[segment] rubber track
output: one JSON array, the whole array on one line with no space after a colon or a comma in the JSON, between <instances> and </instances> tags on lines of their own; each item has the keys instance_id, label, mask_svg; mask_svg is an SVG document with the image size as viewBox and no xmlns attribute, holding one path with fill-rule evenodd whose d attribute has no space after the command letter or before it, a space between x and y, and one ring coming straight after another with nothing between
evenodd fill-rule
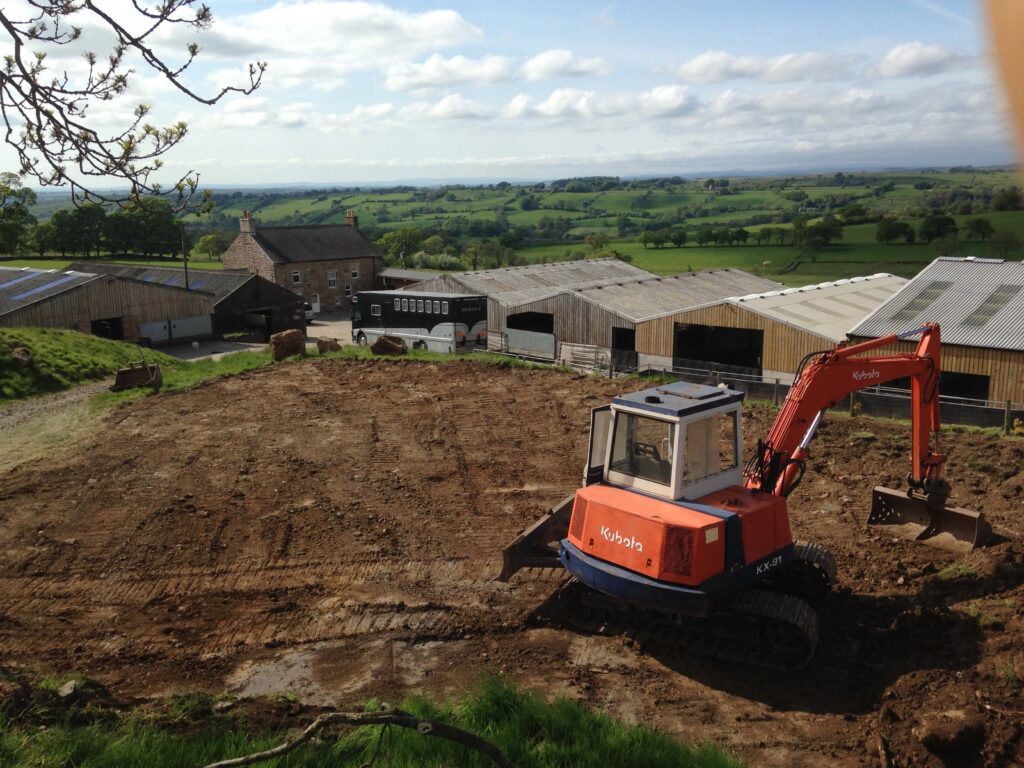
<instances>
[{"instance_id":1,"label":"rubber track","mask_svg":"<svg viewBox=\"0 0 1024 768\"><path fill-rule=\"evenodd\" d=\"M819 544L803 541L795 541L794 559L808 562L826 574L830 585L835 585L837 576L837 565L833 556L829 551Z\"/></svg>"},{"instance_id":2,"label":"rubber track","mask_svg":"<svg viewBox=\"0 0 1024 768\"><path fill-rule=\"evenodd\" d=\"M743 591L727 606L708 618L697 618L638 608L598 593L573 580L562 589L557 602L561 616L566 623L586 632L608 636L627 636L642 645L647 652L690 653L726 661L781 671L800 670L810 662L818 641L818 625L816 613L807 602L792 595L754 588Z\"/></svg>"}]
</instances>

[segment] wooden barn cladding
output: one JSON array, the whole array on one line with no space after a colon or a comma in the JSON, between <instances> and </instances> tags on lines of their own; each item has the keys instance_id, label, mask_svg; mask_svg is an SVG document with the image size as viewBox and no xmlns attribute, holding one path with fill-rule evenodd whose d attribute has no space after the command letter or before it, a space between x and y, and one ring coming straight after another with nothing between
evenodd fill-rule
<instances>
[{"instance_id":1,"label":"wooden barn cladding","mask_svg":"<svg viewBox=\"0 0 1024 768\"><path fill-rule=\"evenodd\" d=\"M675 328L677 324L760 330L764 332L762 368L766 371L789 373L795 372L800 362L807 354L832 347L836 343L819 334L792 326L750 311L743 307L728 303L724 303L663 316L637 324L636 344L638 353L673 359Z\"/></svg>"},{"instance_id":2,"label":"wooden barn cladding","mask_svg":"<svg viewBox=\"0 0 1024 768\"><path fill-rule=\"evenodd\" d=\"M0 268L0 325L69 328L133 341L139 338L141 325L178 318L209 318L213 311L213 294L145 283L115 276L68 272L62 273ZM36 284L37 293L30 294L32 284Z\"/></svg>"}]
</instances>

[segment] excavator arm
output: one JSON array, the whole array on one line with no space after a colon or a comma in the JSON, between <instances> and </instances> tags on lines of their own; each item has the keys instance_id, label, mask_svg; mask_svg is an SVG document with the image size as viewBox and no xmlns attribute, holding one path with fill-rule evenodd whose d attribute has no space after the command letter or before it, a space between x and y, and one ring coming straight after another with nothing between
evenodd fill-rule
<instances>
[{"instance_id":1,"label":"excavator arm","mask_svg":"<svg viewBox=\"0 0 1024 768\"><path fill-rule=\"evenodd\" d=\"M913 330L823 352L802 367L766 439L760 442L756 454L748 464L745 473L745 486L786 497L795 487L802 476L809 443L824 411L852 393L876 385L907 377L911 380L913 430L910 481L912 487L929 492L949 493L940 477L945 457L938 449L939 418L940 329L938 325L930 323ZM921 337L916 352L883 356L868 356L868 352L917 335Z\"/></svg>"}]
</instances>

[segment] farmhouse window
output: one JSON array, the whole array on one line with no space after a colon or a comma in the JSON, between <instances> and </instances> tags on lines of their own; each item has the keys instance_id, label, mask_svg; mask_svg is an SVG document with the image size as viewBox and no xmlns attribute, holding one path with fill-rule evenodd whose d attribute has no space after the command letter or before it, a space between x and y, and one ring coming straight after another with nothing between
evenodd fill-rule
<instances>
[{"instance_id":1,"label":"farmhouse window","mask_svg":"<svg viewBox=\"0 0 1024 768\"><path fill-rule=\"evenodd\" d=\"M442 302L442 313L443 315L447 315L449 311L449 306L447 301L443 301L445 302Z\"/></svg>"},{"instance_id":2,"label":"farmhouse window","mask_svg":"<svg viewBox=\"0 0 1024 768\"><path fill-rule=\"evenodd\" d=\"M400 311L401 309L401 299L395 297L394 302L394 310L396 311Z\"/></svg>"},{"instance_id":3,"label":"farmhouse window","mask_svg":"<svg viewBox=\"0 0 1024 768\"><path fill-rule=\"evenodd\" d=\"M352 288L351 284L346 284L345 289L345 296L349 298L352 294Z\"/></svg>"},{"instance_id":4,"label":"farmhouse window","mask_svg":"<svg viewBox=\"0 0 1024 768\"><path fill-rule=\"evenodd\" d=\"M327 273L328 283L328 287L333 288L337 288L337 270L329 270Z\"/></svg>"},{"instance_id":5,"label":"farmhouse window","mask_svg":"<svg viewBox=\"0 0 1024 768\"><path fill-rule=\"evenodd\" d=\"M291 273L291 280L293 284L297 284L301 283L301 275L300 271L296 270Z\"/></svg>"},{"instance_id":6,"label":"farmhouse window","mask_svg":"<svg viewBox=\"0 0 1024 768\"><path fill-rule=\"evenodd\" d=\"M358 266L357 264L352 266L351 273L351 277L354 278L358 278L359 275L358 270Z\"/></svg>"},{"instance_id":7,"label":"farmhouse window","mask_svg":"<svg viewBox=\"0 0 1024 768\"><path fill-rule=\"evenodd\" d=\"M377 304L371 304L371 316L377 317L381 316L381 305Z\"/></svg>"},{"instance_id":8,"label":"farmhouse window","mask_svg":"<svg viewBox=\"0 0 1024 768\"><path fill-rule=\"evenodd\" d=\"M438 301L433 301L433 313L436 314L440 314L440 302Z\"/></svg>"},{"instance_id":9,"label":"farmhouse window","mask_svg":"<svg viewBox=\"0 0 1024 768\"><path fill-rule=\"evenodd\" d=\"M408 300L406 299L402 299L402 311L407 313L408 309Z\"/></svg>"},{"instance_id":10,"label":"farmhouse window","mask_svg":"<svg viewBox=\"0 0 1024 768\"><path fill-rule=\"evenodd\" d=\"M422 313L424 310L424 304L423 300L417 300L417 312Z\"/></svg>"}]
</instances>

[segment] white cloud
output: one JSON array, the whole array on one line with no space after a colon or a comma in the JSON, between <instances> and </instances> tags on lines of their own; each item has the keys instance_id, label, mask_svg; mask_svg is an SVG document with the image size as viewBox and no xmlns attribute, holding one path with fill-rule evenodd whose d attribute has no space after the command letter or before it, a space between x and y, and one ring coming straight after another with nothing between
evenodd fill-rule
<instances>
[{"instance_id":1,"label":"white cloud","mask_svg":"<svg viewBox=\"0 0 1024 768\"><path fill-rule=\"evenodd\" d=\"M854 75L857 67L865 61L865 57L854 54L835 54L815 52L791 53L769 58L759 56L735 55L722 51L709 50L673 68L672 72L681 81L691 83L717 83L733 80L748 79L765 82L825 81L846 79Z\"/></svg>"},{"instance_id":2,"label":"white cloud","mask_svg":"<svg viewBox=\"0 0 1024 768\"><path fill-rule=\"evenodd\" d=\"M508 119L529 117L557 121L572 119L583 120L578 127L585 128L593 127L587 123L597 119L635 118L656 119L673 118L692 113L700 103L682 86L659 86L637 94L625 94L621 93L599 94L594 91L569 88L560 88L553 91L543 100L535 104L524 94L519 94L506 104L501 114Z\"/></svg>"},{"instance_id":3,"label":"white cloud","mask_svg":"<svg viewBox=\"0 0 1024 768\"><path fill-rule=\"evenodd\" d=\"M445 48L480 40L484 33L454 10L435 10L416 13L392 8L375 2L312 0L281 0L268 8L215 23L211 29L196 36L179 29L168 30L179 43L196 38L207 57L236 60L240 58L269 61L270 67L263 80L267 88L311 88L323 92L344 86L346 76L354 72L395 67L423 55ZM222 70L208 75L210 83L238 82L239 71Z\"/></svg>"},{"instance_id":4,"label":"white cloud","mask_svg":"<svg viewBox=\"0 0 1024 768\"><path fill-rule=\"evenodd\" d=\"M459 55L448 59L438 54L433 54L422 63L400 62L392 65L388 68L385 84L389 90L412 90L433 87L446 87L462 84L488 84L511 79L514 75L511 60L507 57L495 55L487 55L477 59L472 59Z\"/></svg>"},{"instance_id":5,"label":"white cloud","mask_svg":"<svg viewBox=\"0 0 1024 768\"><path fill-rule=\"evenodd\" d=\"M435 104L427 106L424 113L429 117L442 120L480 119L492 116L495 112L490 108L479 103L465 98L458 94L451 94L444 97Z\"/></svg>"},{"instance_id":6,"label":"white cloud","mask_svg":"<svg viewBox=\"0 0 1024 768\"><path fill-rule=\"evenodd\" d=\"M893 47L880 60L874 70L879 76L889 78L930 76L972 65L975 60L969 55L948 49L936 44L927 44L915 41Z\"/></svg>"},{"instance_id":7,"label":"white cloud","mask_svg":"<svg viewBox=\"0 0 1024 768\"><path fill-rule=\"evenodd\" d=\"M598 76L610 73L610 68L605 61L599 58L581 58L574 55L571 51L562 49L552 49L536 55L522 65L522 74L527 80L534 81L558 77L577 77Z\"/></svg>"}]
</instances>

